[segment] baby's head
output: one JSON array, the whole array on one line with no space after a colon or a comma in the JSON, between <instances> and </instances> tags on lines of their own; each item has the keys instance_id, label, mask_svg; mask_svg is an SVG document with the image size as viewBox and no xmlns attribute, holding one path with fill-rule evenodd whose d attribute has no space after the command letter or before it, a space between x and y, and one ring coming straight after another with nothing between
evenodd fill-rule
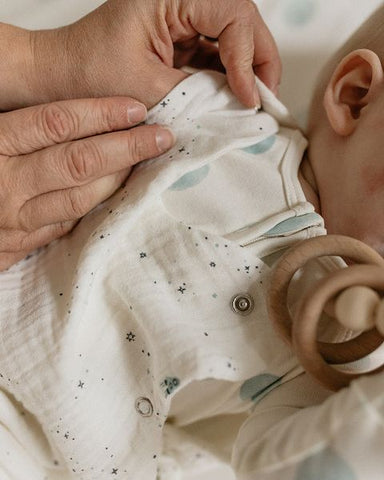
<instances>
[{"instance_id":1,"label":"baby's head","mask_svg":"<svg viewBox=\"0 0 384 480\"><path fill-rule=\"evenodd\" d=\"M320 207L328 232L348 235L363 240L384 256L384 63L384 6L374 13L337 53L326 66L315 92L310 115L308 134L310 147L307 153L312 167L319 196Z\"/></svg>"}]
</instances>

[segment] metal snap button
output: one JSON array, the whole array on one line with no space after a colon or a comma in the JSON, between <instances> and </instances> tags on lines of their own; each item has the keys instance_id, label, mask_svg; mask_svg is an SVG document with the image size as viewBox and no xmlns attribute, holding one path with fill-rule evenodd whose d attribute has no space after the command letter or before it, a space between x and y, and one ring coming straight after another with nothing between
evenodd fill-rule
<instances>
[{"instance_id":1,"label":"metal snap button","mask_svg":"<svg viewBox=\"0 0 384 480\"><path fill-rule=\"evenodd\" d=\"M243 294L238 294L233 297L231 301L231 307L234 312L241 315L249 315L252 311L254 307L254 302L252 297L248 294L242 293Z\"/></svg>"},{"instance_id":2,"label":"metal snap button","mask_svg":"<svg viewBox=\"0 0 384 480\"><path fill-rule=\"evenodd\" d=\"M150 417L153 413L153 406L151 402L148 398L144 397L138 397L140 398L136 399L135 406L136 410L141 416L146 417Z\"/></svg>"}]
</instances>

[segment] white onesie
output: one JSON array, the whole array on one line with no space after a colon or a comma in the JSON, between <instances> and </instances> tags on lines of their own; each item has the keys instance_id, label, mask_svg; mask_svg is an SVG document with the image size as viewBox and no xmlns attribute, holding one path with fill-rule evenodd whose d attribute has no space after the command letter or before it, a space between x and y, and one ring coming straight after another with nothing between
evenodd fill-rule
<instances>
[{"instance_id":1,"label":"white onesie","mask_svg":"<svg viewBox=\"0 0 384 480\"><path fill-rule=\"evenodd\" d=\"M214 463L232 463L240 480L301 480L376 480L375 474L365 475L366 463L355 453L361 439L351 434L350 418L369 449L372 472L384 471L371 463L380 458L383 445L383 379L378 377L372 388L364 387L375 379L363 379L319 406L295 410L321 402L329 395L306 378L292 353L273 331L266 313L265 296L268 285L270 255L310 236L325 234L323 220L305 198L296 175L307 143L284 108L261 83L263 111L244 109L232 95L222 74L202 71L184 80L149 113L148 122L169 123L178 138L175 147L161 157L139 164L121 190L81 221L73 232L0 275L0 480L116 479L159 480L182 479L185 471L198 473ZM325 459L338 476L309 476ZM343 264L329 258L311 272L314 276Z\"/></svg>"}]
</instances>

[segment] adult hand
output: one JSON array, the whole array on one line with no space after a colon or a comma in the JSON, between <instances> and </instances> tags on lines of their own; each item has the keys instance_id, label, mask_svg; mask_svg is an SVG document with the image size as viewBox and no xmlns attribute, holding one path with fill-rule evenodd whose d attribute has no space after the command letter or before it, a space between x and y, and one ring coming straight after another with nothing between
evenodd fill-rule
<instances>
[{"instance_id":1,"label":"adult hand","mask_svg":"<svg viewBox=\"0 0 384 480\"><path fill-rule=\"evenodd\" d=\"M260 103L254 80L254 71L270 87L275 91L280 80L281 64L275 43L252 0L110 0L74 24L56 30L36 32L31 32L35 63L34 70L39 73L34 91L43 95L38 101L50 101L62 98L118 95L129 95L145 103L147 107L152 106L167 94L170 89L184 78L185 74L176 68L185 63L195 62L196 56L200 57L200 65L206 65L214 59L215 64L221 63L225 68L230 86L235 94L244 105L252 107ZM206 48L208 44L200 41L200 34L218 39L220 62L215 47ZM204 59L207 49L210 54Z\"/></svg>"},{"instance_id":2,"label":"adult hand","mask_svg":"<svg viewBox=\"0 0 384 480\"><path fill-rule=\"evenodd\" d=\"M145 119L146 112L144 106L128 98L101 98L58 102L0 114L0 271L6 269L36 248L46 244L71 230L79 218L108 197L119 187L133 165L144 159L155 157L170 147L173 142L173 137L169 130L157 125L137 127L129 130L125 130Z\"/></svg>"}]
</instances>

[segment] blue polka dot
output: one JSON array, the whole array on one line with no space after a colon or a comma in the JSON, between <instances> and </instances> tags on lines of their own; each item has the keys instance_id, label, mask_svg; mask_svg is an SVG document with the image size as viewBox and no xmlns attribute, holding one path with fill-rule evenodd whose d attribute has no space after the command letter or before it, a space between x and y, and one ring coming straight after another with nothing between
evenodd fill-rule
<instances>
[{"instance_id":1,"label":"blue polka dot","mask_svg":"<svg viewBox=\"0 0 384 480\"><path fill-rule=\"evenodd\" d=\"M357 477L347 463L332 450L329 447L308 458L301 463L296 474L295 480L357 480Z\"/></svg>"},{"instance_id":2,"label":"blue polka dot","mask_svg":"<svg viewBox=\"0 0 384 480\"><path fill-rule=\"evenodd\" d=\"M316 7L316 2L313 0L287 0L285 5L284 14L285 20L289 25L294 26L302 26L310 22L313 17L315 13Z\"/></svg>"},{"instance_id":3,"label":"blue polka dot","mask_svg":"<svg viewBox=\"0 0 384 480\"><path fill-rule=\"evenodd\" d=\"M241 387L240 392L240 398L245 401L246 400L251 400L255 403L257 403L266 395L272 390L279 385L281 381L280 377L270 374L261 374L247 380Z\"/></svg>"},{"instance_id":4,"label":"blue polka dot","mask_svg":"<svg viewBox=\"0 0 384 480\"><path fill-rule=\"evenodd\" d=\"M210 169L208 165L204 165L203 167L187 173L181 177L169 187L169 190L178 191L186 190L195 186L204 180L208 174Z\"/></svg>"},{"instance_id":5,"label":"blue polka dot","mask_svg":"<svg viewBox=\"0 0 384 480\"><path fill-rule=\"evenodd\" d=\"M271 149L274 144L276 140L276 136L271 136L262 141L258 143L242 149L244 151L248 153L255 154L260 154L264 153L270 149Z\"/></svg>"}]
</instances>

